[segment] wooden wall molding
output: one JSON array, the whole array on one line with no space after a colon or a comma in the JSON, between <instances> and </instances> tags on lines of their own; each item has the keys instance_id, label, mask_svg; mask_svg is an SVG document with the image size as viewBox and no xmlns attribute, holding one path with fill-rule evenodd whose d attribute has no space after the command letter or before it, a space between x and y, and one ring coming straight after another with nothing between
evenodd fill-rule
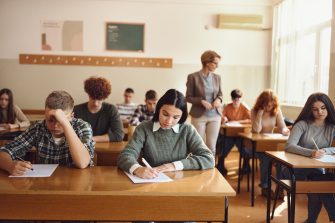
<instances>
[{"instance_id":1,"label":"wooden wall molding","mask_svg":"<svg viewBox=\"0 0 335 223\"><path fill-rule=\"evenodd\" d=\"M32 54L19 54L19 64L31 64L54 65L75 65L98 66L107 66L130 67L141 67L164 68L172 68L172 64L173 62L172 58L152 58L130 57L118 57L96 56L85 56L63 55L54 55Z\"/></svg>"}]
</instances>

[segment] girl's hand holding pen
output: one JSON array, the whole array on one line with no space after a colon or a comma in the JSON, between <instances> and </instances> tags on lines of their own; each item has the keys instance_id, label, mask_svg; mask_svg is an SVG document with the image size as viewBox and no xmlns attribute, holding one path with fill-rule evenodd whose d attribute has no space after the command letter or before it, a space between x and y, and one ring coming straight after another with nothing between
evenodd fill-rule
<instances>
[{"instance_id":1,"label":"girl's hand holding pen","mask_svg":"<svg viewBox=\"0 0 335 223\"><path fill-rule=\"evenodd\" d=\"M159 172L156 168L152 168L150 164L144 159L146 158L142 158L142 160L143 164L147 167L140 167L136 169L133 173L135 175L141 178L148 179L149 179L153 178L158 177Z\"/></svg>"},{"instance_id":2,"label":"girl's hand holding pen","mask_svg":"<svg viewBox=\"0 0 335 223\"><path fill-rule=\"evenodd\" d=\"M145 179L149 179L157 177L159 173L157 170L150 167L140 167L136 169L133 173L135 175L141 178Z\"/></svg>"},{"instance_id":3,"label":"girl's hand holding pen","mask_svg":"<svg viewBox=\"0 0 335 223\"><path fill-rule=\"evenodd\" d=\"M325 155L325 151L322 149L318 149L320 150L314 150L312 153L312 157L315 158L320 158Z\"/></svg>"}]
</instances>

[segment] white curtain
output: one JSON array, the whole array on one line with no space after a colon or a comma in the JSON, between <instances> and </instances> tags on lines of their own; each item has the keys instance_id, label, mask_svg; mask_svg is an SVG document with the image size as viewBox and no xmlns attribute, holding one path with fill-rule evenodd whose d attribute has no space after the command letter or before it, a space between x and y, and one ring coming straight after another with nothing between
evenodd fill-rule
<instances>
[{"instance_id":1,"label":"white curtain","mask_svg":"<svg viewBox=\"0 0 335 223\"><path fill-rule=\"evenodd\" d=\"M278 94L279 98L283 104L292 105L303 105L308 96L313 92L320 91L328 93L329 64L330 56L330 32L332 13L332 0L285 0L274 7L273 41L272 39L272 86Z\"/></svg>"}]
</instances>

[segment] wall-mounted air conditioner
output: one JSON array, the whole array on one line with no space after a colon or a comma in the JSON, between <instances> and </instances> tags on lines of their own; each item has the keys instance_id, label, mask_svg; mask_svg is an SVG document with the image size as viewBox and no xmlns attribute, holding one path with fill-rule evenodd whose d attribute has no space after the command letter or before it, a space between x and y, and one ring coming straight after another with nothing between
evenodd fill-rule
<instances>
[{"instance_id":1,"label":"wall-mounted air conditioner","mask_svg":"<svg viewBox=\"0 0 335 223\"><path fill-rule=\"evenodd\" d=\"M217 28L222 29L241 29L262 30L267 30L271 28L268 28L264 27L263 22L263 16L261 15L254 15L234 14L219 14L218 17L218 21Z\"/></svg>"}]
</instances>

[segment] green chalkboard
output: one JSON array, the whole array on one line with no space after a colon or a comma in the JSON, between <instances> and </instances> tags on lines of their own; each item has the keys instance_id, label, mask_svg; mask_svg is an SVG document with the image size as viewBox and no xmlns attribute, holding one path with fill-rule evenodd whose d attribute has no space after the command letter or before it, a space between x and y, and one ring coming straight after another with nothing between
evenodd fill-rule
<instances>
[{"instance_id":1,"label":"green chalkboard","mask_svg":"<svg viewBox=\"0 0 335 223\"><path fill-rule=\"evenodd\" d=\"M144 52L144 37L145 25L136 23L126 23L108 22L106 25L106 50L129 51Z\"/></svg>"}]
</instances>

